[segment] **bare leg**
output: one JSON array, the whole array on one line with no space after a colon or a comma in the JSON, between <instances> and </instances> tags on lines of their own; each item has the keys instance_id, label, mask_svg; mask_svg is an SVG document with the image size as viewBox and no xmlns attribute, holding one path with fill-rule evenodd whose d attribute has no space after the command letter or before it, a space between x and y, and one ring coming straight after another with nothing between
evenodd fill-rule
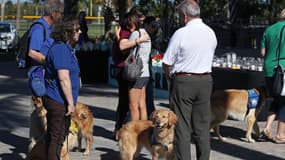
<instances>
[{"instance_id":1,"label":"bare leg","mask_svg":"<svg viewBox=\"0 0 285 160\"><path fill-rule=\"evenodd\" d=\"M146 105L146 89L144 86L141 90L140 94L139 103L140 116L140 120L147 120L147 116Z\"/></svg>"},{"instance_id":2,"label":"bare leg","mask_svg":"<svg viewBox=\"0 0 285 160\"><path fill-rule=\"evenodd\" d=\"M272 139L271 129L272 125L272 124L274 121L276 117L276 114L272 112L270 112L267 118L267 119L264 130L263 131L268 137L268 138Z\"/></svg>"},{"instance_id":3,"label":"bare leg","mask_svg":"<svg viewBox=\"0 0 285 160\"><path fill-rule=\"evenodd\" d=\"M131 120L139 120L140 118L140 114L139 105L140 95L141 89L133 88L132 87L129 91L129 103L131 116Z\"/></svg>"},{"instance_id":4,"label":"bare leg","mask_svg":"<svg viewBox=\"0 0 285 160\"><path fill-rule=\"evenodd\" d=\"M285 139L285 121L278 121L278 125L276 137L280 139Z\"/></svg>"}]
</instances>

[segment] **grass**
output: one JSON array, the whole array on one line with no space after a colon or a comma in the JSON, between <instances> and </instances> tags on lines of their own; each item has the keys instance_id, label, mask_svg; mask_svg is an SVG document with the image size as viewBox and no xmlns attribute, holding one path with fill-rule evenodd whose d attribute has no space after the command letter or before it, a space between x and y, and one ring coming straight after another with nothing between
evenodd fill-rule
<instances>
[{"instance_id":1,"label":"grass","mask_svg":"<svg viewBox=\"0 0 285 160\"><path fill-rule=\"evenodd\" d=\"M99 36L104 35L104 24L102 23L103 24L93 23L88 23L88 34L90 38L95 39L95 37L101 37ZM26 32L31 24L34 22L32 21L22 21L20 24L20 26L18 32L20 36L24 34L24 32Z\"/></svg>"}]
</instances>

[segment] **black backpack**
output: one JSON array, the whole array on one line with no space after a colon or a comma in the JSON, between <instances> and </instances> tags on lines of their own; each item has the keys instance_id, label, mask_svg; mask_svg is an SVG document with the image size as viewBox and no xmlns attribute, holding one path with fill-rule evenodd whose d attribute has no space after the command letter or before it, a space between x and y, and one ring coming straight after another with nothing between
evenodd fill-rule
<instances>
[{"instance_id":1,"label":"black backpack","mask_svg":"<svg viewBox=\"0 0 285 160\"><path fill-rule=\"evenodd\" d=\"M15 52L16 58L16 64L19 69L25 69L30 67L30 57L28 56L30 40L30 35L29 33L31 29L35 24L39 24L43 27L44 33L44 40L46 40L46 31L44 26L43 23L39 22L35 22L30 26L29 30L27 30L19 40L16 46Z\"/></svg>"}]
</instances>

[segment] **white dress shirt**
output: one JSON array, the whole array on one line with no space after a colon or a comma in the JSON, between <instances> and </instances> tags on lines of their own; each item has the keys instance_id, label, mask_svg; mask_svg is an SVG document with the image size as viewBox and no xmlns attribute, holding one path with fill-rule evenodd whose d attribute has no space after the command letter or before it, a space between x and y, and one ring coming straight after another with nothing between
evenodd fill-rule
<instances>
[{"instance_id":1,"label":"white dress shirt","mask_svg":"<svg viewBox=\"0 0 285 160\"><path fill-rule=\"evenodd\" d=\"M212 62L215 51L217 45L217 41L216 36L213 30L208 26L202 22L202 19L196 18L191 20L183 27L179 29L175 32L171 38L166 51L163 58L163 63L171 66L170 75L181 72L194 73L210 73L212 70Z\"/></svg>"}]
</instances>

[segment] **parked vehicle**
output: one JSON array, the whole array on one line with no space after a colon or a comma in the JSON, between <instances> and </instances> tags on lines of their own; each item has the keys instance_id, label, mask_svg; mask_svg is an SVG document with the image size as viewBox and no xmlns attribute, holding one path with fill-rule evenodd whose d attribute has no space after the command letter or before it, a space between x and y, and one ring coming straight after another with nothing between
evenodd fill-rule
<instances>
[{"instance_id":1,"label":"parked vehicle","mask_svg":"<svg viewBox=\"0 0 285 160\"><path fill-rule=\"evenodd\" d=\"M0 22L0 49L8 51L9 50L14 49L15 46L18 38L18 33L17 33L15 25L13 23L5 22Z\"/></svg>"}]
</instances>

